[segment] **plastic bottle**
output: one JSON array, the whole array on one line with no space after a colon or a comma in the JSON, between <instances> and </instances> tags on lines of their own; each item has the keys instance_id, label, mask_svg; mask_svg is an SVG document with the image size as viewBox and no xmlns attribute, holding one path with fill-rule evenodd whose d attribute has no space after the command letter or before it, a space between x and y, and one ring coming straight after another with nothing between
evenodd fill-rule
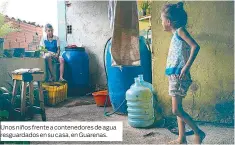
<instances>
[{"instance_id":1,"label":"plastic bottle","mask_svg":"<svg viewBox=\"0 0 235 145\"><path fill-rule=\"evenodd\" d=\"M126 94L128 117L128 122L132 127L141 128L147 127L152 125L154 123L155 119L154 114L153 101L152 97L153 95L150 89L141 84L140 80L137 78L135 78L135 84L131 86L132 87L128 90L127 90Z\"/></svg>"}]
</instances>

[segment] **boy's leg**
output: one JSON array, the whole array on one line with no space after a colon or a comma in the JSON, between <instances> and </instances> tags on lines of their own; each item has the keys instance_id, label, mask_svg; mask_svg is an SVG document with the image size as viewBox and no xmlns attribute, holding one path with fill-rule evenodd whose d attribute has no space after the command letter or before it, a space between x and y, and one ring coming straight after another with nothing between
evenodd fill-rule
<instances>
[{"instance_id":1,"label":"boy's leg","mask_svg":"<svg viewBox=\"0 0 235 145\"><path fill-rule=\"evenodd\" d=\"M64 76L64 61L63 57L59 57L60 65L60 80L63 81L64 81L63 74Z\"/></svg>"},{"instance_id":2,"label":"boy's leg","mask_svg":"<svg viewBox=\"0 0 235 145\"><path fill-rule=\"evenodd\" d=\"M200 144L205 137L205 133L198 128L198 127L190 116L183 110L182 103L182 97L180 96L174 96L176 97L172 97L172 110L175 115L180 118L186 123L193 129L195 135L194 142L194 143L199 144Z\"/></svg>"},{"instance_id":3,"label":"boy's leg","mask_svg":"<svg viewBox=\"0 0 235 145\"><path fill-rule=\"evenodd\" d=\"M52 81L54 81L53 70L52 62L52 58L47 52L47 55L46 53L44 57L47 62L49 71L49 79Z\"/></svg>"}]
</instances>

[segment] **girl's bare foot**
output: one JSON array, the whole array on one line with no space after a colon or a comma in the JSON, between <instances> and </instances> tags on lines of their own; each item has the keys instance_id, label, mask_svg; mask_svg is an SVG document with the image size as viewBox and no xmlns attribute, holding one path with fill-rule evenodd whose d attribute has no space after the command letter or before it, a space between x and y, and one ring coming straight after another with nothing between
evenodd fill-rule
<instances>
[{"instance_id":1,"label":"girl's bare foot","mask_svg":"<svg viewBox=\"0 0 235 145\"><path fill-rule=\"evenodd\" d=\"M168 142L168 144L187 144L187 142L186 138L182 139L183 138L178 138L178 139Z\"/></svg>"},{"instance_id":2,"label":"girl's bare foot","mask_svg":"<svg viewBox=\"0 0 235 145\"><path fill-rule=\"evenodd\" d=\"M198 134L195 134L194 143L195 144L201 144L206 135L201 129Z\"/></svg>"}]
</instances>

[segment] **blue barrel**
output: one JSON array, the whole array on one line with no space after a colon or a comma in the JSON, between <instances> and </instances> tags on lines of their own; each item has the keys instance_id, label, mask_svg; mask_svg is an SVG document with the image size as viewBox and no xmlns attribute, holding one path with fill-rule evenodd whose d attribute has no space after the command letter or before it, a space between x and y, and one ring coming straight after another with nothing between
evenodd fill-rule
<instances>
[{"instance_id":1,"label":"blue barrel","mask_svg":"<svg viewBox=\"0 0 235 145\"><path fill-rule=\"evenodd\" d=\"M105 65L107 74L107 78L109 94L112 106L114 110L117 110L117 112L123 114L127 114L127 106L125 96L126 92L134 82L134 78L141 74L143 74L144 78L144 80L150 83L152 83L152 79L151 60L151 52L146 45L144 37L140 36L139 42L140 48L139 46L140 52L141 66L123 66L122 69L115 67L111 66L111 61L112 63L111 56L111 52L110 54L111 48L111 38L107 43L105 53Z\"/></svg>"},{"instance_id":2,"label":"blue barrel","mask_svg":"<svg viewBox=\"0 0 235 145\"><path fill-rule=\"evenodd\" d=\"M62 55L65 61L65 72L64 77L68 82L68 91L69 95L83 95L86 93L89 86L89 59L88 55L83 47L77 47L73 48L65 48L65 50Z\"/></svg>"}]
</instances>

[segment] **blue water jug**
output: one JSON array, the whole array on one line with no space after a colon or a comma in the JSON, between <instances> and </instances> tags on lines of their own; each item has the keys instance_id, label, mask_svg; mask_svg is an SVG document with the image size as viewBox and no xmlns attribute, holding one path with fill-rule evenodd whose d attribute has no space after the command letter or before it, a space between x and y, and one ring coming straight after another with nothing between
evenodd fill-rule
<instances>
[{"instance_id":1,"label":"blue water jug","mask_svg":"<svg viewBox=\"0 0 235 145\"><path fill-rule=\"evenodd\" d=\"M143 75L141 74L142 75L138 75L137 79L139 79L142 86L143 85L145 87L149 88L151 91L153 95L152 99L153 101L154 114L155 120L157 116L157 120L160 120L161 117L159 113L158 112L157 99L157 95L155 90L154 89L153 85L150 83L146 81L145 82Z\"/></svg>"},{"instance_id":2,"label":"blue water jug","mask_svg":"<svg viewBox=\"0 0 235 145\"><path fill-rule=\"evenodd\" d=\"M159 109L162 109L158 107L161 107L159 106L158 106L157 95L156 91L154 89L153 85L150 83L144 80L144 78L142 74L140 75L138 75L137 79L139 79L142 86L143 85L145 87L149 88L151 91L153 95L152 99L153 103L154 113L155 121L157 122L161 120L163 116L161 115L163 114L161 114Z\"/></svg>"},{"instance_id":3,"label":"blue water jug","mask_svg":"<svg viewBox=\"0 0 235 145\"><path fill-rule=\"evenodd\" d=\"M150 126L154 123L155 117L154 117L153 98L152 100L153 95L150 89L142 85L139 79L137 78L135 78L135 84L131 86L131 87L126 93L127 106L128 116L128 122L130 126L138 128L142 128Z\"/></svg>"}]
</instances>

